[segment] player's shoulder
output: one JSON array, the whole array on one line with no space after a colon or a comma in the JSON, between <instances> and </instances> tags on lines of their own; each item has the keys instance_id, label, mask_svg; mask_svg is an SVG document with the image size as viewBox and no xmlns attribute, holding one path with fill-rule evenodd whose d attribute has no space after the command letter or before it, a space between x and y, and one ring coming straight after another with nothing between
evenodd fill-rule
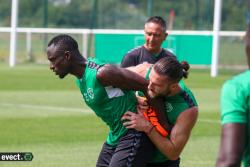
<instances>
[{"instance_id":1,"label":"player's shoulder","mask_svg":"<svg viewBox=\"0 0 250 167\"><path fill-rule=\"evenodd\" d=\"M250 76L250 70L248 70L246 71L241 73L233 77L225 82L224 84L246 84L250 83L250 78L249 80Z\"/></svg>"},{"instance_id":2,"label":"player's shoulder","mask_svg":"<svg viewBox=\"0 0 250 167\"><path fill-rule=\"evenodd\" d=\"M176 55L172 52L164 48L163 47L162 52L163 52L165 56L172 56L176 57Z\"/></svg>"},{"instance_id":3,"label":"player's shoulder","mask_svg":"<svg viewBox=\"0 0 250 167\"><path fill-rule=\"evenodd\" d=\"M143 48L142 46L138 46L130 50L125 54L128 55L138 55L139 51L140 53Z\"/></svg>"}]
</instances>

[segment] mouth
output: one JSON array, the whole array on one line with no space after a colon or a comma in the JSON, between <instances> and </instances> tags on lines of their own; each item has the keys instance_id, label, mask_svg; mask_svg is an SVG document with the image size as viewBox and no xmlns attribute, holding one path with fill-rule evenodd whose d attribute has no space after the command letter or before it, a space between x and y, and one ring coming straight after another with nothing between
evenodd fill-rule
<instances>
[{"instance_id":1,"label":"mouth","mask_svg":"<svg viewBox=\"0 0 250 167\"><path fill-rule=\"evenodd\" d=\"M58 75L57 71L53 70L52 70L56 76L57 75Z\"/></svg>"}]
</instances>

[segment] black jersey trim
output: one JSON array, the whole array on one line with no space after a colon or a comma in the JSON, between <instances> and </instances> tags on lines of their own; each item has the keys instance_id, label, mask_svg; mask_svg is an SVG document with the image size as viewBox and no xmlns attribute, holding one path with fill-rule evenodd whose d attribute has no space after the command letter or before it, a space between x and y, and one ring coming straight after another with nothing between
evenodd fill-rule
<instances>
[{"instance_id":1,"label":"black jersey trim","mask_svg":"<svg viewBox=\"0 0 250 167\"><path fill-rule=\"evenodd\" d=\"M181 92L180 94L187 103L189 107L190 108L195 106L195 104L191 97L190 96L186 91Z\"/></svg>"},{"instance_id":2,"label":"black jersey trim","mask_svg":"<svg viewBox=\"0 0 250 167\"><path fill-rule=\"evenodd\" d=\"M95 62L89 61L88 62L88 66L89 68L98 70L99 68L103 66L103 65L96 64Z\"/></svg>"}]
</instances>

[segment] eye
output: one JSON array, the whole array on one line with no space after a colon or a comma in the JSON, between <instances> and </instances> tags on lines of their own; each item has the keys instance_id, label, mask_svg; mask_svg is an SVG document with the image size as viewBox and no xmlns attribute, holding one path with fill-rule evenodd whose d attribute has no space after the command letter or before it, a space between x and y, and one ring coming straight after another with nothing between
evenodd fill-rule
<instances>
[{"instance_id":1,"label":"eye","mask_svg":"<svg viewBox=\"0 0 250 167\"><path fill-rule=\"evenodd\" d=\"M52 62L53 60L54 62L55 58L48 58L48 60Z\"/></svg>"},{"instance_id":2,"label":"eye","mask_svg":"<svg viewBox=\"0 0 250 167\"><path fill-rule=\"evenodd\" d=\"M149 37L150 36L153 34L148 32L146 33Z\"/></svg>"}]
</instances>

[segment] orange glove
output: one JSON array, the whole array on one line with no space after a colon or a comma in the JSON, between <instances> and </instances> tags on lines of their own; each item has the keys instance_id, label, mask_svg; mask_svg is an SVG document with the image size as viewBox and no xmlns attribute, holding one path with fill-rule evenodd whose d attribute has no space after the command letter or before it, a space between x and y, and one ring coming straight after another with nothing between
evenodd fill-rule
<instances>
[{"instance_id":1,"label":"orange glove","mask_svg":"<svg viewBox=\"0 0 250 167\"><path fill-rule=\"evenodd\" d=\"M168 133L161 125L158 120L155 110L151 107L149 107L149 109L147 111L143 112L144 117L149 121L151 122L151 123L162 136L165 137L169 134Z\"/></svg>"}]
</instances>

